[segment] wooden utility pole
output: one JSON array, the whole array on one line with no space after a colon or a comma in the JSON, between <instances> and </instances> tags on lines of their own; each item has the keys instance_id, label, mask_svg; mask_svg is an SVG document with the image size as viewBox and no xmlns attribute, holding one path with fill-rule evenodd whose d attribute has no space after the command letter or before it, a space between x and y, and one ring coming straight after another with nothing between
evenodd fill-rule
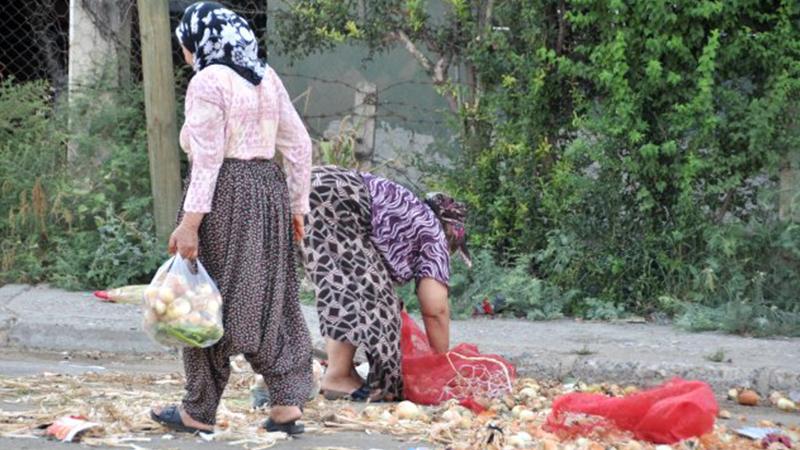
<instances>
[{"instance_id":1,"label":"wooden utility pole","mask_svg":"<svg viewBox=\"0 0 800 450\"><path fill-rule=\"evenodd\" d=\"M357 131L360 131L359 140L355 149L355 155L358 160L362 169L369 169L373 159L375 150L375 130L376 126L375 121L378 100L377 87L374 83L366 82L360 82L357 87L358 89L355 94L355 100L354 113L356 120Z\"/></svg>"},{"instance_id":2,"label":"wooden utility pole","mask_svg":"<svg viewBox=\"0 0 800 450\"><path fill-rule=\"evenodd\" d=\"M168 0L138 0L138 11L142 56L142 67L144 83L149 161L156 230L159 239L166 242L175 224L175 219L180 200L180 172L178 146L175 89L171 45L172 35L169 28L169 11Z\"/></svg>"}]
</instances>

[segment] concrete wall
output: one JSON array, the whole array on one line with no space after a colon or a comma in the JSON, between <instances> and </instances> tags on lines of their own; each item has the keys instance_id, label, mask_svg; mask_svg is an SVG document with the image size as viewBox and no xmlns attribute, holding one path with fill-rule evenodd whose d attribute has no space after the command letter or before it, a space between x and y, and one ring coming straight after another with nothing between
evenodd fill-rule
<instances>
[{"instance_id":1,"label":"concrete wall","mask_svg":"<svg viewBox=\"0 0 800 450\"><path fill-rule=\"evenodd\" d=\"M320 54L315 54L295 62L273 49L269 50L269 64L280 73L301 114L305 117L314 137L336 132L342 119L352 114L356 86L364 81L376 84L378 98L374 164L376 172L382 172L409 185L415 185L418 174L412 164L415 155L430 155L435 147L448 141L451 131L447 124L447 105L434 89L429 78L419 67L416 61L403 49L398 49L376 56L370 61L363 61L368 53L366 48L343 44L336 49ZM269 26L270 32L274 34L274 26Z\"/></svg>"},{"instance_id":2,"label":"concrete wall","mask_svg":"<svg viewBox=\"0 0 800 450\"><path fill-rule=\"evenodd\" d=\"M70 0L69 41L69 89L72 91L88 80L93 81L98 74L107 71L104 75L108 76L111 83L116 84L127 81L130 77L131 63L131 10L126 3L113 0Z\"/></svg>"}]
</instances>

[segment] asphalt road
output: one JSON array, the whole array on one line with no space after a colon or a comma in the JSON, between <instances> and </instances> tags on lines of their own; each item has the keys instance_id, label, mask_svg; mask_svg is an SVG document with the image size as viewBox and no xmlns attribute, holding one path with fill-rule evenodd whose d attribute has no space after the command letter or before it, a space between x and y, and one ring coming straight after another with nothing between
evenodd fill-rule
<instances>
[{"instance_id":1,"label":"asphalt road","mask_svg":"<svg viewBox=\"0 0 800 450\"><path fill-rule=\"evenodd\" d=\"M308 435L288 441L279 442L271 449L280 450L286 449L309 450L318 449L333 450L355 449L362 450L374 449L393 450L405 450L419 448L421 444L403 443L384 436L343 432L330 435ZM165 450L229 450L241 447L232 447L224 442L206 442L193 438L182 437L174 440L155 440L151 442L141 442L137 443L141 448ZM0 438L0 450L59 450L82 449L112 449L116 450L120 447L92 447L76 444L68 444L40 439L16 439Z\"/></svg>"}]
</instances>

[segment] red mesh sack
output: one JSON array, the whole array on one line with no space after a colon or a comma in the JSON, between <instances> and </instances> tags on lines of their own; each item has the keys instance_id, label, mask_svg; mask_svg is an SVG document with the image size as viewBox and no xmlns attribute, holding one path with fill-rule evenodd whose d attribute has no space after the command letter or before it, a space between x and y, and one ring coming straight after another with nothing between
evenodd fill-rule
<instances>
[{"instance_id":1,"label":"red mesh sack","mask_svg":"<svg viewBox=\"0 0 800 450\"><path fill-rule=\"evenodd\" d=\"M516 374L513 366L501 356L480 354L476 345L460 344L444 354L435 354L430 347L426 334L404 310L403 310L401 335L402 367L405 398L419 404L435 404L452 399L456 399L466 406L477 409L476 399L486 399L500 396L511 391Z\"/></svg>"},{"instance_id":2,"label":"red mesh sack","mask_svg":"<svg viewBox=\"0 0 800 450\"><path fill-rule=\"evenodd\" d=\"M660 444L670 444L686 439L703 435L712 431L718 411L718 406L712 390L706 383L695 381L687 381L677 378L659 387L620 398L615 398L600 394L574 393L558 397L554 400L552 411L545 427L548 431L570 434L586 433L597 427L614 428L631 432L638 439ZM581 420L577 414L594 416L592 421Z\"/></svg>"}]
</instances>

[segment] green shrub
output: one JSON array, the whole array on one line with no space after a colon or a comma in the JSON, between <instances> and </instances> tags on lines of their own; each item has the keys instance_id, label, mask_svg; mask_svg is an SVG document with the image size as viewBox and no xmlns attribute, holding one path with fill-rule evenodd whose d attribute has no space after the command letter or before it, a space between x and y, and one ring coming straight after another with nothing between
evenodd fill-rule
<instances>
[{"instance_id":1,"label":"green shrub","mask_svg":"<svg viewBox=\"0 0 800 450\"><path fill-rule=\"evenodd\" d=\"M619 319L625 316L626 312L624 308L618 305L592 297L588 297L580 300L577 305L573 306L574 315L590 320L601 320L606 321Z\"/></svg>"},{"instance_id":2,"label":"green shrub","mask_svg":"<svg viewBox=\"0 0 800 450\"><path fill-rule=\"evenodd\" d=\"M307 0L279 9L278 41L287 55L304 56L344 43L364 45L366 58L400 46L410 50L456 114L452 119L458 141L443 152L451 166L426 161L435 188L447 190L470 203L471 244L489 250L496 261L517 275L508 275L502 268L481 287L470 283L484 275L467 275L465 284L478 290L453 299L472 304L478 296L529 272L546 286L570 292L563 311L576 316L613 318L625 313L682 315L692 305L716 306L761 296L765 306L789 313L796 302L798 261L792 250L800 241L776 216L775 199L764 207L757 198L778 191L778 170L800 146L800 127L797 120L800 91L800 2L787 0L773 2L717 1L626 2L618 0L433 2L388 0L368 2L368 6L332 0ZM529 270L511 269L527 263L518 255L535 255ZM524 298L538 298L533 284ZM460 70L446 70L451 62Z\"/></svg>"},{"instance_id":3,"label":"green shrub","mask_svg":"<svg viewBox=\"0 0 800 450\"><path fill-rule=\"evenodd\" d=\"M49 97L47 84L41 82L23 83L4 82L0 88L0 135L5 138L0 144L3 195L0 213L3 282L48 282L71 289L117 286L146 280L164 256L164 251L154 237L142 92L139 87L111 90L98 86L85 90L70 106L54 104ZM66 157L68 147L74 155L69 163ZM67 116L72 113L68 128Z\"/></svg>"},{"instance_id":4,"label":"green shrub","mask_svg":"<svg viewBox=\"0 0 800 450\"><path fill-rule=\"evenodd\" d=\"M56 115L50 101L48 85L43 82L15 83L11 80L5 80L0 85L0 177L0 247L2 251L1 271L3 282L13 280L27 282L39 280L43 273L40 261L47 253L42 244L47 241L50 231L50 212L64 164L66 135L55 123Z\"/></svg>"},{"instance_id":5,"label":"green shrub","mask_svg":"<svg viewBox=\"0 0 800 450\"><path fill-rule=\"evenodd\" d=\"M796 120L800 90L800 29L793 25L800 19L800 4L780 1L780 5L701 2L655 3L588 0L566 3L561 15L550 2L506 2L495 7L494 20L511 31L493 33L471 50L484 91L479 109L469 113L491 129L489 144L477 148L465 142L444 186L468 201L473 211L470 227L474 244L491 248L497 261L507 265L518 254L534 254L533 275L560 289L578 291L564 309L570 315L612 318L622 313L653 314L666 308L669 314L681 316L689 305L728 306L726 316L731 324L759 320L770 311L791 316L797 308L800 239L794 225L777 219L778 169L800 145L800 128ZM744 327L719 324L718 328L736 332Z\"/></svg>"},{"instance_id":6,"label":"green shrub","mask_svg":"<svg viewBox=\"0 0 800 450\"><path fill-rule=\"evenodd\" d=\"M787 336L800 336L800 312L783 311L774 306L770 307L764 304L756 304L740 301L734 301L717 307L710 307L699 305L692 305L688 307L687 311L676 319L676 325L690 331L721 331L758 337L778 335Z\"/></svg>"},{"instance_id":7,"label":"green shrub","mask_svg":"<svg viewBox=\"0 0 800 450\"><path fill-rule=\"evenodd\" d=\"M57 240L58 251L52 262L52 274L49 281L58 286L74 289L97 287L122 286L129 284L149 282L149 276L164 259L163 250L154 238L152 217L146 214L136 218L129 218L114 213L113 209L109 206L104 215L96 218L96 228L61 236Z\"/></svg>"},{"instance_id":8,"label":"green shrub","mask_svg":"<svg viewBox=\"0 0 800 450\"><path fill-rule=\"evenodd\" d=\"M572 293L563 293L557 288L530 275L530 257L520 258L515 266L507 268L497 265L489 251L478 251L473 260L473 268L469 270L459 258L453 258L450 283L450 302L453 315L462 318L470 316L476 306L480 306L484 299L494 302L495 298L502 297L505 301L505 314L537 320L549 320L562 317L562 312ZM419 306L412 282L400 288L400 295L409 310L418 312Z\"/></svg>"}]
</instances>

